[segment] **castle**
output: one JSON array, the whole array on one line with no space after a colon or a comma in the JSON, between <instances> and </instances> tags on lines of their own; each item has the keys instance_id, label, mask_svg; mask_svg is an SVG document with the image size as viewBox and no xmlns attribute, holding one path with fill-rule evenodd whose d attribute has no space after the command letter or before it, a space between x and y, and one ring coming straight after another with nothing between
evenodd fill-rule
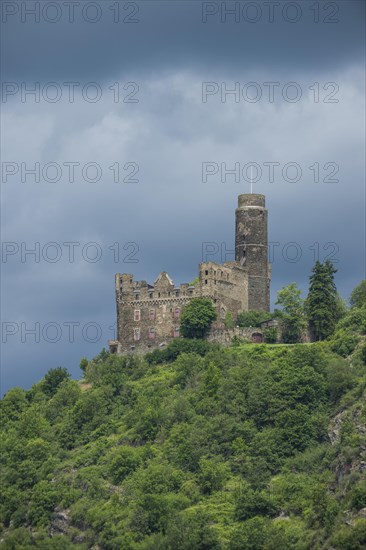
<instances>
[{"instance_id":1,"label":"castle","mask_svg":"<svg viewBox=\"0 0 366 550\"><path fill-rule=\"evenodd\" d=\"M144 353L158 347L162 347L179 336L180 317L183 307L196 297L206 297L212 300L217 309L217 320L213 325L213 329L222 327L227 313L231 312L235 320L239 313L248 310L269 311L270 303L270 281L271 267L268 261L268 244L267 213L264 194L243 194L238 196L238 207L235 214L236 219L235 240L235 261L220 264L213 262L200 262L198 281L175 286L172 280L166 272L162 271L152 285L144 281L134 281L132 274L116 274L115 281L117 316L117 339L109 341L110 353Z\"/></svg>"}]
</instances>

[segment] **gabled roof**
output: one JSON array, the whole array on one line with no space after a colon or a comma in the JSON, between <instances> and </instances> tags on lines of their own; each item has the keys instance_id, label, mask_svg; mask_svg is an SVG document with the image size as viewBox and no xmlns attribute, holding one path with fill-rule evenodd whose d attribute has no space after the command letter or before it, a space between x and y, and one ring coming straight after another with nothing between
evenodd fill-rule
<instances>
[{"instance_id":1,"label":"gabled roof","mask_svg":"<svg viewBox=\"0 0 366 550\"><path fill-rule=\"evenodd\" d=\"M161 272L157 278L154 282L154 285L158 284L164 281L164 279L167 280L170 285L174 286L174 284L167 272Z\"/></svg>"}]
</instances>

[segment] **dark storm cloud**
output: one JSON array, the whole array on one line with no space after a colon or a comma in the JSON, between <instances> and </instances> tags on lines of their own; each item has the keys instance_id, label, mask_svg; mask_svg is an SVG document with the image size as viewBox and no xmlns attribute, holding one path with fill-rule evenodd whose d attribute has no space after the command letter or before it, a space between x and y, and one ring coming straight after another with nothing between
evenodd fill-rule
<instances>
[{"instance_id":1,"label":"dark storm cloud","mask_svg":"<svg viewBox=\"0 0 366 550\"><path fill-rule=\"evenodd\" d=\"M95 23L87 22L82 15L86 2L79 2L75 8L74 23L70 22L69 8L60 1L60 20L54 23L48 22L56 17L51 8L36 24L34 15L24 13L22 22L21 9L15 14L3 15L6 19L4 30L3 75L5 80L53 80L70 79L83 80L110 79L114 74L147 73L153 74L160 70L213 69L235 74L257 67L287 72L290 68L303 70L330 69L347 64L351 58L355 63L363 59L364 13L365 3L358 0L329 3L308 1L294 2L274 2L270 10L270 2L216 2L206 3L190 1L136 2L140 12L130 16L136 23L122 22L131 9L124 9L126 2L120 2L120 22L113 23L112 5L117 3L104 0L96 3L101 7L101 18ZM234 9L236 3L238 10L237 23L234 16L224 12ZM19 2L18 5L27 4L29 10L36 2ZM95 16L91 9L85 13L91 20ZM203 13L208 12L206 24L203 21ZM247 4L255 5L243 12ZM41 10L45 2L40 2Z\"/></svg>"}]
</instances>

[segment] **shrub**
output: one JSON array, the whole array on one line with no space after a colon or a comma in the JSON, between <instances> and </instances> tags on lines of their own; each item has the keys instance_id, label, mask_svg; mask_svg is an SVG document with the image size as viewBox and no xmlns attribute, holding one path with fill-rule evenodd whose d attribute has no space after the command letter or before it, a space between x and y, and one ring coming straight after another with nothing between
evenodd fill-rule
<instances>
[{"instance_id":1,"label":"shrub","mask_svg":"<svg viewBox=\"0 0 366 550\"><path fill-rule=\"evenodd\" d=\"M345 392L353 386L355 377L354 372L352 371L348 362L339 358L329 359L326 369L326 373L329 395L332 402L336 402Z\"/></svg>"},{"instance_id":2,"label":"shrub","mask_svg":"<svg viewBox=\"0 0 366 550\"><path fill-rule=\"evenodd\" d=\"M246 344L251 343L251 340L247 338L242 338L236 335L231 340L233 346L236 347L238 347L242 345L242 344Z\"/></svg>"},{"instance_id":3,"label":"shrub","mask_svg":"<svg viewBox=\"0 0 366 550\"><path fill-rule=\"evenodd\" d=\"M258 516L273 517L278 513L278 508L267 491L253 491L250 487L246 487L240 490L236 497L235 512L235 516L238 521L244 521L253 517Z\"/></svg>"},{"instance_id":4,"label":"shrub","mask_svg":"<svg viewBox=\"0 0 366 550\"><path fill-rule=\"evenodd\" d=\"M261 322L267 321L267 320L271 319L271 314L267 312L259 311L249 311L243 312L238 314L237 320L237 324L241 327L260 327Z\"/></svg>"},{"instance_id":5,"label":"shrub","mask_svg":"<svg viewBox=\"0 0 366 550\"><path fill-rule=\"evenodd\" d=\"M277 342L277 331L276 327L269 327L264 330L264 339L265 343L267 343L272 344Z\"/></svg>"},{"instance_id":6,"label":"shrub","mask_svg":"<svg viewBox=\"0 0 366 550\"><path fill-rule=\"evenodd\" d=\"M366 332L366 308L354 308L348 312L346 316L341 319L338 323L336 329L347 329L359 332L364 333Z\"/></svg>"},{"instance_id":7,"label":"shrub","mask_svg":"<svg viewBox=\"0 0 366 550\"><path fill-rule=\"evenodd\" d=\"M351 505L352 509L356 510L360 510L366 507L366 488L364 484L359 483L352 491L351 494Z\"/></svg>"},{"instance_id":8,"label":"shrub","mask_svg":"<svg viewBox=\"0 0 366 550\"><path fill-rule=\"evenodd\" d=\"M359 338L356 334L350 333L345 330L341 329L336 332L333 337L331 341L330 346L331 350L343 357L347 357L353 352L357 345Z\"/></svg>"}]
</instances>

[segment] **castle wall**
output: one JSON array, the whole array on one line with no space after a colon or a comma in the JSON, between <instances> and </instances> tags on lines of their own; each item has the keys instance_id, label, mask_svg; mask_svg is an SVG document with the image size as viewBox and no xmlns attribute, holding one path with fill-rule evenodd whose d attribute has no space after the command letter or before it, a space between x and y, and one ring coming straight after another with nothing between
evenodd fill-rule
<instances>
[{"instance_id":1,"label":"castle wall","mask_svg":"<svg viewBox=\"0 0 366 550\"><path fill-rule=\"evenodd\" d=\"M243 340L247 340L254 343L262 343L264 338L263 330L259 328L249 328L235 327L231 329L227 329L223 327L219 327L215 328L213 327L207 336L207 340L210 342L215 342L219 343L224 346L230 346L232 343L235 337Z\"/></svg>"},{"instance_id":2,"label":"castle wall","mask_svg":"<svg viewBox=\"0 0 366 550\"><path fill-rule=\"evenodd\" d=\"M199 270L200 293L202 297L212 297L214 303L217 309L217 321L224 320L228 311L231 311L235 320L239 312L248 310L248 273L246 269L236 264L236 262L230 262L223 264L217 264L213 262L200 263Z\"/></svg>"},{"instance_id":3,"label":"castle wall","mask_svg":"<svg viewBox=\"0 0 366 550\"><path fill-rule=\"evenodd\" d=\"M183 284L176 288L168 275L163 272L159 276L154 285L150 285L144 281L134 281L133 276L126 274L116 274L117 325L118 352L131 352L143 349L147 351L151 349L168 343L173 339L179 337L180 314L183 308L192 298L201 295L195 285Z\"/></svg>"}]
</instances>

